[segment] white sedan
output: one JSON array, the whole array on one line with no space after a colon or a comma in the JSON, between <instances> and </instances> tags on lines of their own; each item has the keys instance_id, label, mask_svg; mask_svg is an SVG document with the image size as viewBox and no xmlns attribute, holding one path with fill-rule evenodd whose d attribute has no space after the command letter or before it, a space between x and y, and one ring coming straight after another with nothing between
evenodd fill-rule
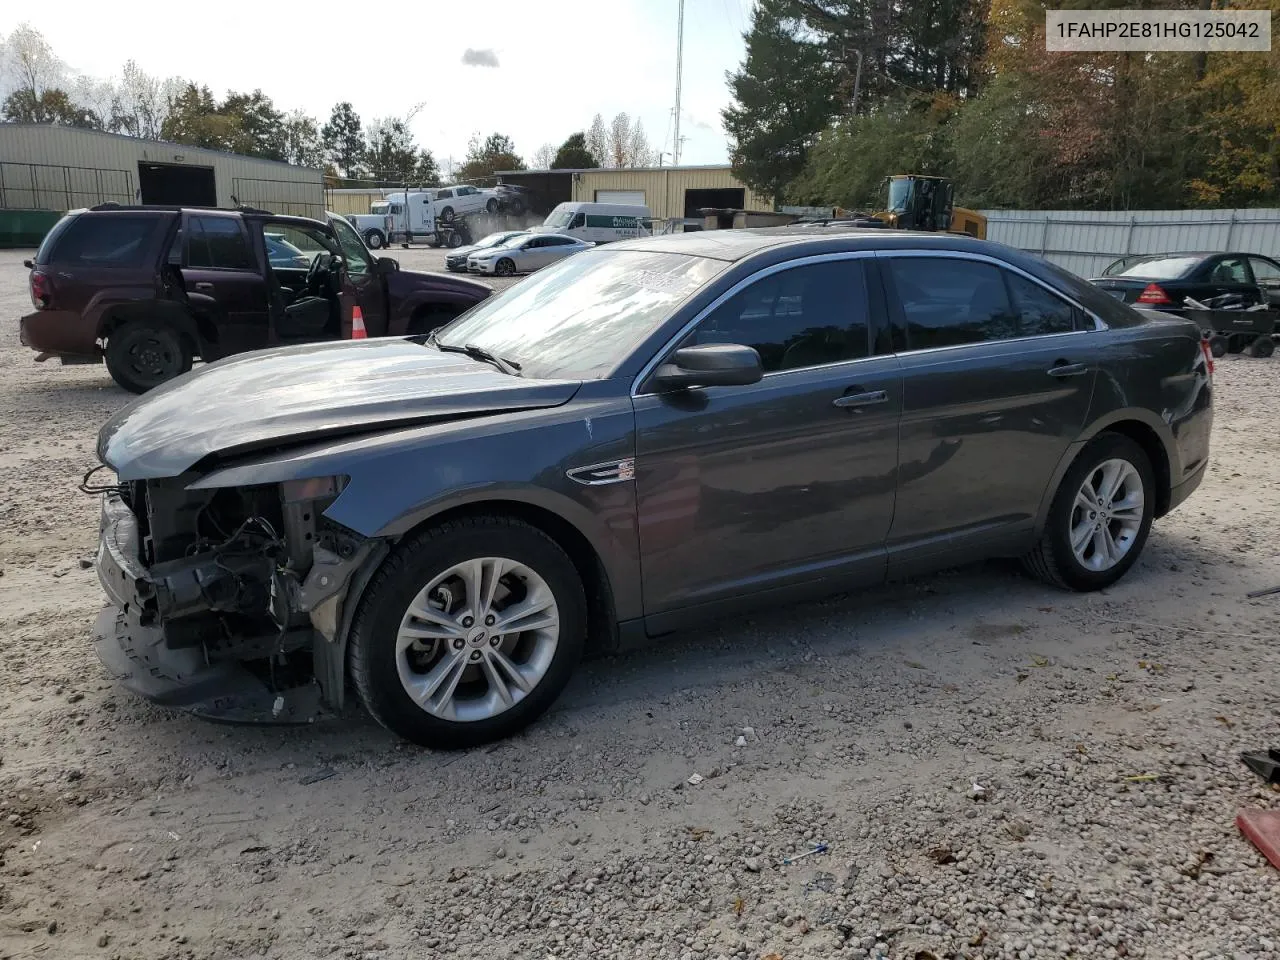
<instances>
[{"instance_id":1,"label":"white sedan","mask_svg":"<svg viewBox=\"0 0 1280 960\"><path fill-rule=\"evenodd\" d=\"M582 250L594 247L593 243L562 235L561 234L522 234L494 247L477 251L467 257L467 269L469 273L493 274L499 276L511 276L517 273L528 273L563 259Z\"/></svg>"}]
</instances>

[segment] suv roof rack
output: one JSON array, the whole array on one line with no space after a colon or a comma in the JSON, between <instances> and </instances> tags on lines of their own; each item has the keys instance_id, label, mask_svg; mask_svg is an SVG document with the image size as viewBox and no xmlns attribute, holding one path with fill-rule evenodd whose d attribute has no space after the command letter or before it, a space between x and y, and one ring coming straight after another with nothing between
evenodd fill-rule
<instances>
[{"instance_id":1,"label":"suv roof rack","mask_svg":"<svg viewBox=\"0 0 1280 960\"><path fill-rule=\"evenodd\" d=\"M114 201L107 201L88 208L93 211L111 211L115 210L136 211L179 211L187 209L204 210L220 210L226 212L235 212L262 215L275 216L274 212L266 209L253 207L245 204L241 204L230 208L195 204L146 204L124 205Z\"/></svg>"}]
</instances>

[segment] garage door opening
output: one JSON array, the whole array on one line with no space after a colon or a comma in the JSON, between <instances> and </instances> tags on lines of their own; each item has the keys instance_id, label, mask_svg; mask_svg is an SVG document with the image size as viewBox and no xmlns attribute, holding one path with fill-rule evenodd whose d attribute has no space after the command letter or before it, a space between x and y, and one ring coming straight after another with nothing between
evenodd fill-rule
<instances>
[{"instance_id":1,"label":"garage door opening","mask_svg":"<svg viewBox=\"0 0 1280 960\"><path fill-rule=\"evenodd\" d=\"M683 216L687 218L699 217L698 210L705 208L734 209L743 209L745 204L745 188L716 188L714 189L687 189L685 193L684 212Z\"/></svg>"},{"instance_id":2,"label":"garage door opening","mask_svg":"<svg viewBox=\"0 0 1280 960\"><path fill-rule=\"evenodd\" d=\"M595 190L594 195L595 202L632 205L645 205L645 193L642 189L637 191L621 190Z\"/></svg>"},{"instance_id":3,"label":"garage door opening","mask_svg":"<svg viewBox=\"0 0 1280 960\"><path fill-rule=\"evenodd\" d=\"M145 204L182 205L217 207L217 197L214 168L140 162L138 166L141 201Z\"/></svg>"}]
</instances>

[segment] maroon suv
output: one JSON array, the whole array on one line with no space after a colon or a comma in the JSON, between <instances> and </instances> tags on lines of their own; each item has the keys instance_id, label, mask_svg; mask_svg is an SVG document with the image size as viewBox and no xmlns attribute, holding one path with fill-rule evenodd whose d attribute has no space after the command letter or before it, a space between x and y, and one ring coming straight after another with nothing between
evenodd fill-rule
<instances>
[{"instance_id":1,"label":"maroon suv","mask_svg":"<svg viewBox=\"0 0 1280 960\"><path fill-rule=\"evenodd\" d=\"M69 212L46 236L29 268L31 298L37 310L20 320L20 342L39 352L38 361L58 356L65 363L105 361L114 380L127 390L140 393L188 370L195 358L211 361L236 353L271 346L350 338L354 308L360 306L368 336L428 333L491 294L488 285L445 275L402 271L394 259L372 256L350 223L333 214L324 221L248 209L102 206Z\"/></svg>"}]
</instances>

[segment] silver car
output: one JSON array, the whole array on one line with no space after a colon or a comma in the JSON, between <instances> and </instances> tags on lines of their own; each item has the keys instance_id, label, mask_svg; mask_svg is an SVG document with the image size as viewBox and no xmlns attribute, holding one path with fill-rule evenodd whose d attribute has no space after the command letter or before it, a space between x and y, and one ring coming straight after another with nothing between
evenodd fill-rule
<instances>
[{"instance_id":1,"label":"silver car","mask_svg":"<svg viewBox=\"0 0 1280 960\"><path fill-rule=\"evenodd\" d=\"M468 269L467 262L469 256L499 245L505 243L515 237L525 235L528 231L518 230L509 230L489 234L472 245L451 250L446 257L445 265L449 271L466 273Z\"/></svg>"},{"instance_id":2,"label":"silver car","mask_svg":"<svg viewBox=\"0 0 1280 960\"><path fill-rule=\"evenodd\" d=\"M522 234L494 247L469 254L467 260L468 273L492 274L499 276L511 276L517 273L528 273L561 260L577 252L593 247L593 243L558 234L542 233L538 234Z\"/></svg>"}]
</instances>

